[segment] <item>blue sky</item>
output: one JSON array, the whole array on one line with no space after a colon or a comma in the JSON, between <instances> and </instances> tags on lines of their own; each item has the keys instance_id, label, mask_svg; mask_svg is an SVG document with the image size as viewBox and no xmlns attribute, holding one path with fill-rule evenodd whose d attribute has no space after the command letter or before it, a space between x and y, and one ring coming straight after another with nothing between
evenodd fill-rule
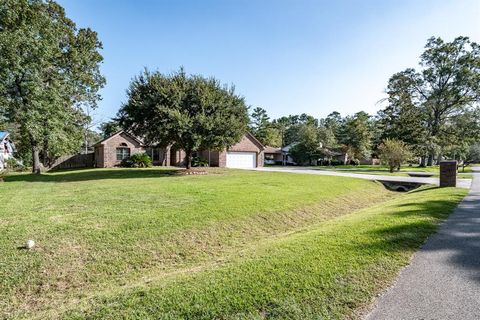
<instances>
[{"instance_id":1,"label":"blue sky","mask_svg":"<svg viewBox=\"0 0 480 320\"><path fill-rule=\"evenodd\" d=\"M408 67L416 67L426 41L431 36L439 36L448 41L459 35L469 36L473 41L480 42L480 1L443 0L337 1L277 0L263 1L245 0L187 1L57 0L79 27L90 27L98 32L104 47L102 71L108 81L101 93L103 98L96 113L96 121L104 121L115 115L125 98L130 79L146 67L168 73L184 66L187 72L215 77L225 83L234 84L238 93L244 96L248 105L264 107L272 118L290 114L308 113L316 117L323 117L335 110L345 115L364 110L373 114L382 106L376 102L385 97L384 92L389 76Z\"/></svg>"}]
</instances>

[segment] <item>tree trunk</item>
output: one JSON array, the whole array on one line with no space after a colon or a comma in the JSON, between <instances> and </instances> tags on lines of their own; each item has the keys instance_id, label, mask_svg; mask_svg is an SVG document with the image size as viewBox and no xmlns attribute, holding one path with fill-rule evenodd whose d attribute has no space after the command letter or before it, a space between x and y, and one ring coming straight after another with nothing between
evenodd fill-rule
<instances>
[{"instance_id":1,"label":"tree trunk","mask_svg":"<svg viewBox=\"0 0 480 320\"><path fill-rule=\"evenodd\" d=\"M33 143L32 148L32 154L33 160L32 173L35 174L40 174L41 172L40 164L39 149L37 145Z\"/></svg>"},{"instance_id":2,"label":"tree trunk","mask_svg":"<svg viewBox=\"0 0 480 320\"><path fill-rule=\"evenodd\" d=\"M427 166L432 166L433 164L434 156L432 152L431 154L429 154L427 162Z\"/></svg>"},{"instance_id":3,"label":"tree trunk","mask_svg":"<svg viewBox=\"0 0 480 320\"><path fill-rule=\"evenodd\" d=\"M186 169L190 169L191 167L192 155L192 151L190 150L185 150L186 155L185 158Z\"/></svg>"},{"instance_id":4,"label":"tree trunk","mask_svg":"<svg viewBox=\"0 0 480 320\"><path fill-rule=\"evenodd\" d=\"M443 152L440 152L437 156L437 163L435 164L439 164L442 160L443 156Z\"/></svg>"},{"instance_id":5,"label":"tree trunk","mask_svg":"<svg viewBox=\"0 0 480 320\"><path fill-rule=\"evenodd\" d=\"M421 156L420 167L425 167L426 165L426 158L425 156Z\"/></svg>"}]
</instances>

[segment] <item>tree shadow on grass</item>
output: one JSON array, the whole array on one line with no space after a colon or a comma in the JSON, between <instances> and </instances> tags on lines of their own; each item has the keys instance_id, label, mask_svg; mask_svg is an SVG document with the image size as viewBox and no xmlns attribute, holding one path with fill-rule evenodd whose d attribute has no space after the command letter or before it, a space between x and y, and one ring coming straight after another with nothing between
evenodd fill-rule
<instances>
[{"instance_id":1,"label":"tree shadow on grass","mask_svg":"<svg viewBox=\"0 0 480 320\"><path fill-rule=\"evenodd\" d=\"M421 248L420 251L439 251L448 252L449 257L447 261L453 268L462 270L471 276L474 281L480 283L480 198L466 197L458 206L445 222L438 226L431 220L416 221L378 229L377 227L369 233L377 240L369 244L359 244L359 250L385 250L389 252L395 252ZM399 206L405 209L393 215L392 219L399 217L403 218L411 216L439 219L446 218L448 213L452 211L454 206L448 201L437 200L426 202L422 204L404 204Z\"/></svg>"},{"instance_id":2,"label":"tree shadow on grass","mask_svg":"<svg viewBox=\"0 0 480 320\"><path fill-rule=\"evenodd\" d=\"M22 174L6 176L4 179L6 183L11 182L17 182L21 181L28 182L51 182L55 183L72 182L87 181L111 179L130 179L153 178L161 178L179 176L179 170L175 169L143 169L138 168L134 169L99 169L77 170L69 170L52 172L47 174L33 175L35 174Z\"/></svg>"}]
</instances>

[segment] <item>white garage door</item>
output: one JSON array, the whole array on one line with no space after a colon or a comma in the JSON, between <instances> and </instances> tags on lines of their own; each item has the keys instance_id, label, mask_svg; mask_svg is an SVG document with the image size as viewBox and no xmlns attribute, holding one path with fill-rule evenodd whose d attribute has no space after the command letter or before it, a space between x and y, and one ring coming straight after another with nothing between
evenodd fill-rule
<instances>
[{"instance_id":1,"label":"white garage door","mask_svg":"<svg viewBox=\"0 0 480 320\"><path fill-rule=\"evenodd\" d=\"M227 152L226 163L226 167L233 168L255 168L256 166L256 153L254 152Z\"/></svg>"}]
</instances>

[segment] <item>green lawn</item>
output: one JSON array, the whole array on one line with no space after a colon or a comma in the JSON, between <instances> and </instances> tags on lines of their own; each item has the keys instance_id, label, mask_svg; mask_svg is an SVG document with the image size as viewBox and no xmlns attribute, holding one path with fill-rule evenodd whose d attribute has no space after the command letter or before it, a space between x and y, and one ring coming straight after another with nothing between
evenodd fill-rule
<instances>
[{"instance_id":1,"label":"green lawn","mask_svg":"<svg viewBox=\"0 0 480 320\"><path fill-rule=\"evenodd\" d=\"M414 251L466 193L460 189L422 189L406 194L388 192L378 183L357 179L322 176L227 170L212 170L207 176L181 176L167 169L98 169L47 174L39 177L24 175L8 176L0 189L0 318L51 318L208 319L307 318L352 316L370 302L375 293L388 284ZM37 247L30 252L19 248L29 238L37 241Z\"/></svg>"}]
</instances>

